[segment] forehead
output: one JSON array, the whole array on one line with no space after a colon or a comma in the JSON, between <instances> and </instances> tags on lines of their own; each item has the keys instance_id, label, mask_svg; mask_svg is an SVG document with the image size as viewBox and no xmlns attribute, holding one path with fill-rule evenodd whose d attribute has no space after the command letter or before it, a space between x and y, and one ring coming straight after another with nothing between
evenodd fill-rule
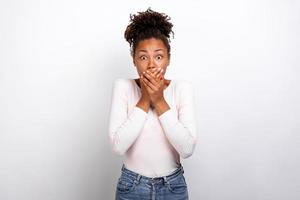
<instances>
[{"instance_id":1,"label":"forehead","mask_svg":"<svg viewBox=\"0 0 300 200\"><path fill-rule=\"evenodd\" d=\"M167 51L167 49L162 40L154 38L149 38L151 39L146 39L139 42L136 48L136 51L146 52L149 51Z\"/></svg>"}]
</instances>

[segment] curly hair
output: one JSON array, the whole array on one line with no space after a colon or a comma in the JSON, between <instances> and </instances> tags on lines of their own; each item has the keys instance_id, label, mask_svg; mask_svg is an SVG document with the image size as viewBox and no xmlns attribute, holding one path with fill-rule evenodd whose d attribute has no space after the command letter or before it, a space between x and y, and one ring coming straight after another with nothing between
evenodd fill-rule
<instances>
[{"instance_id":1,"label":"curly hair","mask_svg":"<svg viewBox=\"0 0 300 200\"><path fill-rule=\"evenodd\" d=\"M170 58L170 33L172 33L174 39L174 33L172 30L173 24L169 22L170 18L168 15L154 11L149 7L146 11L142 12L138 12L138 14L130 14L130 23L127 27L124 34L125 39L129 43L130 47L131 54L134 58L136 48L139 42L140 41L151 38L161 39L164 44L167 48L168 55Z\"/></svg>"}]
</instances>

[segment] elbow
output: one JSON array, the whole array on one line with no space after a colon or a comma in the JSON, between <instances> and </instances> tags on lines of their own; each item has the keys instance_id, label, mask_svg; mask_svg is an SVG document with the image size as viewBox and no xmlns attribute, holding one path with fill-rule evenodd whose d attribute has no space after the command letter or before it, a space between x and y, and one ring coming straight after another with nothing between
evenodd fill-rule
<instances>
[{"instance_id":1,"label":"elbow","mask_svg":"<svg viewBox=\"0 0 300 200\"><path fill-rule=\"evenodd\" d=\"M116 145L112 147L113 152L118 155L123 156L124 155L126 151L122 150L119 146Z\"/></svg>"},{"instance_id":2,"label":"elbow","mask_svg":"<svg viewBox=\"0 0 300 200\"><path fill-rule=\"evenodd\" d=\"M188 145L185 149L184 147L180 154L181 158L185 159L190 157L193 153L194 152L197 141L197 140L198 139L194 138L190 145Z\"/></svg>"},{"instance_id":3,"label":"elbow","mask_svg":"<svg viewBox=\"0 0 300 200\"><path fill-rule=\"evenodd\" d=\"M122 147L119 143L116 137L110 136L109 140L111 148L112 151L116 154L122 156L125 154L126 150L123 148Z\"/></svg>"},{"instance_id":4,"label":"elbow","mask_svg":"<svg viewBox=\"0 0 300 200\"><path fill-rule=\"evenodd\" d=\"M181 158L185 159L190 157L193 153L193 151L191 150L189 151L187 151L181 152L180 157L181 155Z\"/></svg>"}]
</instances>

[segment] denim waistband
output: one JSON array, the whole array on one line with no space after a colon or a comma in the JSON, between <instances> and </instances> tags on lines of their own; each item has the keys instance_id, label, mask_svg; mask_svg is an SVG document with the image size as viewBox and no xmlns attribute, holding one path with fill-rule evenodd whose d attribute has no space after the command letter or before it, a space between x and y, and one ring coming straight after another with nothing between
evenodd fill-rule
<instances>
[{"instance_id":1,"label":"denim waistband","mask_svg":"<svg viewBox=\"0 0 300 200\"><path fill-rule=\"evenodd\" d=\"M170 174L165 176L155 177L153 177L153 178L142 175L132 171L126 168L124 164L122 166L122 173L128 175L126 176L131 176L133 178L137 181L140 181L141 179L147 182L157 182L157 183L162 181L167 182L171 180L177 176L184 173L184 170L182 165L180 164L178 168Z\"/></svg>"}]
</instances>

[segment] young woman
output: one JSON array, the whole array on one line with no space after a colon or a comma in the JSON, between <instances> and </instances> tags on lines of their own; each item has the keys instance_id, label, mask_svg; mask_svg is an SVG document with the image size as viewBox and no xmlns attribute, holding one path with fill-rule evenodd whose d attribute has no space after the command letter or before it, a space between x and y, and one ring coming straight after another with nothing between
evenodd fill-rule
<instances>
[{"instance_id":1,"label":"young woman","mask_svg":"<svg viewBox=\"0 0 300 200\"><path fill-rule=\"evenodd\" d=\"M139 79L130 79L120 78L115 81L113 88L109 125L109 135L110 143L114 152L125 157L121 170L121 174L116 187L116 200L124 199L137 200L147 199L182 200L188 199L188 191L180 158L186 158L192 155L197 139L193 88L190 82L182 80L168 80L163 77L170 62L170 51L169 38L173 26L169 21L170 17L162 13L155 12L149 8L147 10L130 16L130 23L127 27L125 33L125 38L130 44L133 61L139 75Z\"/></svg>"}]
</instances>

